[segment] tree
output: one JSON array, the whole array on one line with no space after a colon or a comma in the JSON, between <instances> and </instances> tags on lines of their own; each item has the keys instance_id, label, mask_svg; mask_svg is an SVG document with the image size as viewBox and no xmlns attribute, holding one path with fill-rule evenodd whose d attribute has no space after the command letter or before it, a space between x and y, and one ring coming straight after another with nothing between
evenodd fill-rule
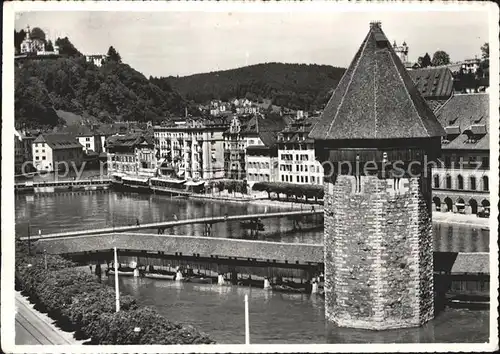
<instances>
[{"instance_id":1,"label":"tree","mask_svg":"<svg viewBox=\"0 0 500 354\"><path fill-rule=\"evenodd\" d=\"M419 57L418 59L418 63L421 68L425 68L431 65L431 59L428 53L426 53L423 57Z\"/></svg>"},{"instance_id":2,"label":"tree","mask_svg":"<svg viewBox=\"0 0 500 354\"><path fill-rule=\"evenodd\" d=\"M484 43L482 47L481 45L481 49L480 47L482 54L482 59L489 59L489 43Z\"/></svg>"},{"instance_id":3,"label":"tree","mask_svg":"<svg viewBox=\"0 0 500 354\"><path fill-rule=\"evenodd\" d=\"M108 60L111 61L119 63L121 63L121 57L120 55L113 46L110 46L108 50L107 57L108 55Z\"/></svg>"},{"instance_id":4,"label":"tree","mask_svg":"<svg viewBox=\"0 0 500 354\"><path fill-rule=\"evenodd\" d=\"M36 39L40 40L44 42L46 41L46 36L43 30L37 27L36 27L32 29L30 35L31 39Z\"/></svg>"},{"instance_id":5,"label":"tree","mask_svg":"<svg viewBox=\"0 0 500 354\"><path fill-rule=\"evenodd\" d=\"M78 57L82 56L82 53L78 51L78 49L72 44L68 38L69 37L65 37L63 38L58 38L55 42L55 46L56 44L59 48L59 53L66 56L71 57Z\"/></svg>"},{"instance_id":6,"label":"tree","mask_svg":"<svg viewBox=\"0 0 500 354\"><path fill-rule=\"evenodd\" d=\"M17 51L19 54L22 41L24 40L26 36L26 32L23 30L18 31L20 32L14 31L14 44Z\"/></svg>"},{"instance_id":7,"label":"tree","mask_svg":"<svg viewBox=\"0 0 500 354\"><path fill-rule=\"evenodd\" d=\"M51 40L49 40L46 45L45 47L46 51L50 51L48 52L54 51L54 48L52 43Z\"/></svg>"},{"instance_id":8,"label":"tree","mask_svg":"<svg viewBox=\"0 0 500 354\"><path fill-rule=\"evenodd\" d=\"M450 64L450 58L448 54L444 51L440 50L435 52L432 59L432 65L435 66L447 65Z\"/></svg>"}]
</instances>

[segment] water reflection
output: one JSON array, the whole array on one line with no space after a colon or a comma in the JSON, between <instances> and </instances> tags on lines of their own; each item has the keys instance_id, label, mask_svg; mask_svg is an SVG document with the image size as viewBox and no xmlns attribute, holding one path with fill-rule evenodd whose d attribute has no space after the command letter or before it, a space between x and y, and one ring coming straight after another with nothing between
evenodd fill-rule
<instances>
[{"instance_id":1,"label":"water reflection","mask_svg":"<svg viewBox=\"0 0 500 354\"><path fill-rule=\"evenodd\" d=\"M135 224L137 218L142 223L173 220L173 214L177 215L179 219L228 215L237 215L253 213L263 213L266 207L261 205L182 199L166 196L111 192L90 192L62 193L46 195L16 195L15 203L16 223L16 235L27 236L29 224L33 233L41 229L43 234L65 231ZM433 223L435 251L470 252L489 252L489 231L465 226ZM263 238L269 241L307 243L323 243L323 230L301 231L292 232L292 220L281 218L279 219L264 219L265 233L271 234ZM241 237L243 232L238 221L225 223L214 224L212 231L213 237ZM175 227L164 231L168 234L202 236L204 232L204 224ZM283 211L278 206L267 207L267 212ZM156 230L146 230L145 232L156 233Z\"/></svg>"},{"instance_id":2,"label":"water reflection","mask_svg":"<svg viewBox=\"0 0 500 354\"><path fill-rule=\"evenodd\" d=\"M235 344L244 342L244 296L249 295L249 308L252 342L261 344L270 343L417 343L437 342L442 343L463 342L476 343L488 341L489 321L489 311L456 310L447 309L439 314L434 320L419 328L383 331L375 331L340 328L325 321L324 314L324 299L316 294L290 294L274 292L262 289L243 287L185 283L144 278L121 277L120 282L120 290L136 297L142 304L155 307L158 311L171 320L194 325L208 333L221 344ZM114 277L109 277L102 280L111 286L114 284Z\"/></svg>"}]
</instances>

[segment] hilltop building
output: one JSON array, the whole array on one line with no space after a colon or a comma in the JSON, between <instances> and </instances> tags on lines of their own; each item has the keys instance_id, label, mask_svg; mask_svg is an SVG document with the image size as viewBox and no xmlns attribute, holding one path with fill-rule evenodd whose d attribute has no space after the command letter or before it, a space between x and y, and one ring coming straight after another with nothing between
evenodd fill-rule
<instances>
[{"instance_id":1,"label":"hilltop building","mask_svg":"<svg viewBox=\"0 0 500 354\"><path fill-rule=\"evenodd\" d=\"M312 184L323 185L323 172L322 164L315 159L314 139L309 138L309 134L319 117L308 117L298 112L297 118L287 125L278 135L277 146L278 144L278 158L279 164L278 181L299 184Z\"/></svg>"},{"instance_id":2,"label":"hilltop building","mask_svg":"<svg viewBox=\"0 0 500 354\"><path fill-rule=\"evenodd\" d=\"M54 44L52 51L46 51L45 42L45 38L40 38L36 36L36 33L43 33L42 29L36 28L31 29L28 25L26 32L26 38L21 42L20 49L20 53L15 57L16 61L21 61L21 63L23 59L47 59L56 58L60 57L59 52L59 47Z\"/></svg>"},{"instance_id":3,"label":"hilltop building","mask_svg":"<svg viewBox=\"0 0 500 354\"><path fill-rule=\"evenodd\" d=\"M199 119L192 119L179 124L173 123L163 126L154 126L154 135L158 150L158 154L161 161L159 165L175 170L178 176L188 179L218 179L224 177L223 132L228 128L228 123L223 119L215 119L211 120Z\"/></svg>"},{"instance_id":4,"label":"hilltop building","mask_svg":"<svg viewBox=\"0 0 500 354\"><path fill-rule=\"evenodd\" d=\"M85 55L85 58L87 62L91 62L92 63L98 67L101 67L106 60L107 60L107 55L99 54L92 54L88 55Z\"/></svg>"},{"instance_id":5,"label":"hilltop building","mask_svg":"<svg viewBox=\"0 0 500 354\"><path fill-rule=\"evenodd\" d=\"M75 137L67 134L46 134L42 133L34 140L32 146L33 164L37 171L43 171L50 172L63 170L74 167L79 168L83 162L83 146L79 143Z\"/></svg>"},{"instance_id":6,"label":"hilltop building","mask_svg":"<svg viewBox=\"0 0 500 354\"><path fill-rule=\"evenodd\" d=\"M424 156L430 161L435 161L441 153L441 137L446 133L416 88L410 76L382 30L380 22L372 22L368 33L316 124L308 136L315 141L316 157L324 163L325 173L325 311L327 319L342 327L352 327L377 330L420 326L434 317L432 213L431 167L424 164ZM419 168L415 166L414 161L420 161ZM391 165L397 161L398 167Z\"/></svg>"}]
</instances>

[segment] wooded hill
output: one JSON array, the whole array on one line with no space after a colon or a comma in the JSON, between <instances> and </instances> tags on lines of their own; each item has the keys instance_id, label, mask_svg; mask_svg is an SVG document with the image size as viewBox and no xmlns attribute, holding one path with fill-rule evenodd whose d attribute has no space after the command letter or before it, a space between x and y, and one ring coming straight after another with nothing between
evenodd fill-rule
<instances>
[{"instance_id":1,"label":"wooded hill","mask_svg":"<svg viewBox=\"0 0 500 354\"><path fill-rule=\"evenodd\" d=\"M240 98L245 97L253 101L260 101L264 99L271 99L274 105L297 109L303 109L310 110L323 108L346 69L324 65L291 64L275 63L266 63L229 70L198 74L182 77L150 78L158 84L162 80L188 100L198 103L206 103L212 99L220 99L226 101L236 97Z\"/></svg>"},{"instance_id":2,"label":"wooded hill","mask_svg":"<svg viewBox=\"0 0 500 354\"><path fill-rule=\"evenodd\" d=\"M69 57L52 60L26 61L15 70L15 108L16 126L25 123L30 127L55 126L60 122L54 110L61 110L83 115L90 115L96 117L103 122L122 120L140 121L161 120L173 114L182 114L185 103L181 96L173 90L167 91L161 89L128 65L110 61L99 67L85 61L85 57Z\"/></svg>"}]
</instances>

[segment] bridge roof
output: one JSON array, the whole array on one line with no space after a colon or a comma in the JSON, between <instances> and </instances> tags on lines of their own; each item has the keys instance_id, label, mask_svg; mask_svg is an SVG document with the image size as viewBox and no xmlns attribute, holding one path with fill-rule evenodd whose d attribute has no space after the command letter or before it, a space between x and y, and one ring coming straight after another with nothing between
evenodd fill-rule
<instances>
[{"instance_id":1,"label":"bridge roof","mask_svg":"<svg viewBox=\"0 0 500 354\"><path fill-rule=\"evenodd\" d=\"M42 239L37 242L37 247L44 249L50 254L66 254L97 251L106 251L114 248L141 251L156 252L161 251L167 254L181 253L186 256L198 254L202 257L218 256L223 257L252 258L259 260L275 260L279 263L286 261L290 263L300 262L300 264L324 262L324 248L322 244L287 243L206 237L188 236L161 235L138 233L116 233L110 234L62 238ZM479 273L490 274L489 253L472 253L434 252L434 271L444 271L454 273Z\"/></svg>"}]
</instances>

